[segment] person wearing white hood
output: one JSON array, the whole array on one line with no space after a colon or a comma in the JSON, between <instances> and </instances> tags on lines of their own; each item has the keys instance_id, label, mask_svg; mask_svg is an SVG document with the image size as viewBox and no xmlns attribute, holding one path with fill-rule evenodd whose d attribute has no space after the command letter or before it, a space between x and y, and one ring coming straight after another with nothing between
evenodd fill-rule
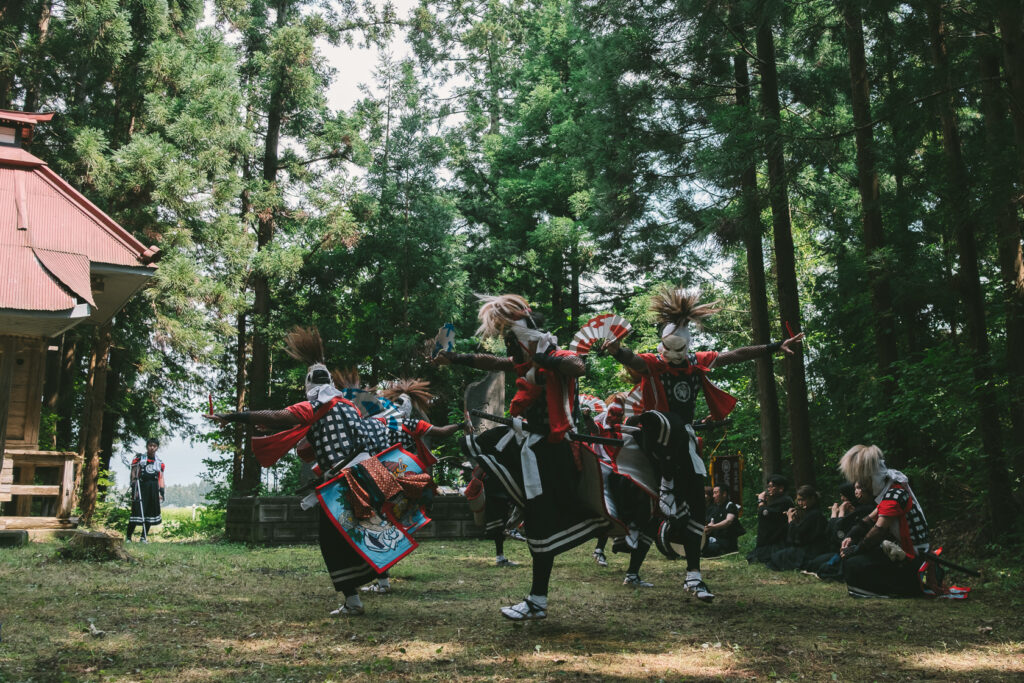
<instances>
[{"instance_id":1,"label":"person wearing white hood","mask_svg":"<svg viewBox=\"0 0 1024 683\"><path fill-rule=\"evenodd\" d=\"M208 418L220 424L235 422L273 428L290 428L276 434L252 439L253 451L262 466L271 466L305 438L312 447L317 469L326 481L339 474L364 464L363 481L369 483L382 476L391 487L398 480L410 501L432 489L433 483L427 473L394 478L380 467L365 467L377 462L373 456L389 448L396 440L384 422L371 418L363 418L353 404L343 398L342 392L333 384L331 374L324 363L323 343L316 329L295 328L286 337L286 350L292 357L309 364L305 381L307 400L280 410L262 410L209 415ZM321 509L319 517L319 545L335 590L344 594L346 602L331 612L332 616L355 616L365 612L357 588L380 574L345 538L325 511Z\"/></svg>"},{"instance_id":2,"label":"person wearing white hood","mask_svg":"<svg viewBox=\"0 0 1024 683\"><path fill-rule=\"evenodd\" d=\"M661 511L664 519L657 526L655 541L660 551L672 560L678 558L677 545L685 549L687 568L684 589L701 601L710 602L715 597L704 583L700 568L701 542L704 531L705 509L704 482L707 470L697 450L697 440L692 426L698 394L703 393L713 420L723 420L735 405L736 399L712 384L707 376L715 367L773 354L780 350L791 355L793 346L802 342L802 333L782 342L746 347L726 352L692 352L690 326L701 327L705 318L721 310L714 304L697 304L699 293L665 286L652 296L651 309L658 323L661 342L656 353L635 353L617 341L606 343L597 351L608 353L623 365L641 374L642 413L628 422L641 428L636 440L657 464L662 478Z\"/></svg>"},{"instance_id":3,"label":"person wearing white hood","mask_svg":"<svg viewBox=\"0 0 1024 683\"><path fill-rule=\"evenodd\" d=\"M538 317L520 295L480 296L478 336L504 338L508 355L439 353L434 361L439 364L457 363L488 371L513 371L517 376L517 390L509 408L514 424L467 436L462 445L467 456L505 489L510 499L524 510L525 534L532 558L532 583L530 592L522 602L502 608L501 615L513 621L544 619L547 615L549 581L555 556L590 540L607 528L610 520L580 496L578 485L587 466L599 478L597 457L590 449L579 447L577 461L569 440L578 408L577 378L584 374L585 365L576 353L558 349L556 338L539 327Z\"/></svg>"}]
</instances>

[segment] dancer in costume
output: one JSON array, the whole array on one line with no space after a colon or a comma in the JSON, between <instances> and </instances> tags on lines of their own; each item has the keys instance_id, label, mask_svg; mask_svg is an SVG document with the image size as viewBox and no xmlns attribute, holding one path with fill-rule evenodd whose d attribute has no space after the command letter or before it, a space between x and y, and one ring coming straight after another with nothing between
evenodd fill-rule
<instances>
[{"instance_id":1,"label":"dancer in costume","mask_svg":"<svg viewBox=\"0 0 1024 683\"><path fill-rule=\"evenodd\" d=\"M131 543L134 532L138 525L143 525L142 543L148 543L148 533L151 526L162 524L161 509L165 491L164 478L165 465L157 455L159 444L157 439L151 438L146 441L147 454L136 456L131 463L130 472L130 487L132 499L131 510L126 535L126 541Z\"/></svg>"},{"instance_id":2,"label":"dancer in costume","mask_svg":"<svg viewBox=\"0 0 1024 683\"><path fill-rule=\"evenodd\" d=\"M549 580L555 556L589 540L606 528L607 521L579 487L582 481L592 481L600 505L599 470L594 452L566 440L572 428L577 397L576 379L584 373L584 362L574 353L558 349L556 338L540 328L538 319L522 297L515 295L481 297L479 337L504 337L508 355L438 353L436 363L457 363L483 370L514 371L517 376L517 391L509 407L515 423L510 427L499 427L465 438L464 447L471 460L484 469L486 475L500 482L514 502L524 509L526 539L532 555L532 584L530 593L521 603L500 610L505 618L518 621L547 617Z\"/></svg>"},{"instance_id":3,"label":"dancer in costume","mask_svg":"<svg viewBox=\"0 0 1024 683\"><path fill-rule=\"evenodd\" d=\"M593 422L593 433L599 436L615 438L621 438L621 427L624 416L624 398L622 394L616 393L609 397L604 403L605 410L597 410L598 406L594 406L589 416ZM596 563L602 567L607 567L608 563L605 551L609 535L603 534L598 537L592 556ZM605 453L609 459L614 455L610 449L604 448ZM583 408L584 417L588 417L585 402ZM606 457L602 457L602 464L606 461ZM601 457L601 450L595 449Z\"/></svg>"},{"instance_id":4,"label":"dancer in costume","mask_svg":"<svg viewBox=\"0 0 1024 683\"><path fill-rule=\"evenodd\" d=\"M697 438L692 427L698 393L703 392L713 420L724 420L737 401L709 381L708 374L716 367L772 354L779 350L792 355L794 345L802 342L802 333L785 341L722 352L690 352L690 324L700 328L704 319L721 309L712 304L698 304L698 293L665 286L653 296L651 309L657 319L661 341L657 353L635 353L617 341L606 342L602 348L623 365L641 374L640 386L643 398L643 414L631 419L640 429L635 438L657 464L662 478L660 504L665 520L659 524L655 540L663 554L673 559L679 556L672 545L681 544L685 550L687 571L684 589L699 599L710 602L714 597L703 580L700 568L701 545L705 518L704 482L707 472L697 449Z\"/></svg>"},{"instance_id":5,"label":"dancer in costume","mask_svg":"<svg viewBox=\"0 0 1024 683\"><path fill-rule=\"evenodd\" d=\"M413 411L426 416L428 406L434 399L429 382L418 379L396 379L378 392L384 412L372 416L389 428L389 439L392 445L398 445L415 454L430 467L437 461L430 450L428 439L444 439L465 426L457 423L443 426L436 426L427 421L413 417ZM377 576L376 581L362 587L361 591L380 594L392 593L389 570ZM332 373L337 385L340 375ZM353 386L358 386L358 374L356 374Z\"/></svg>"},{"instance_id":6,"label":"dancer in costume","mask_svg":"<svg viewBox=\"0 0 1024 683\"><path fill-rule=\"evenodd\" d=\"M627 398L626 393L616 393L607 399L606 410L598 414L594 421L599 436L623 440L622 447L603 445L594 446L601 462L606 511L626 530L614 539L612 548L614 553L629 553L630 559L622 585L649 589L653 584L640 578L640 570L653 542L652 522L657 511L658 488L653 470L634 439L637 428L623 423ZM607 560L603 552L608 536L599 537L593 556L599 565L607 567Z\"/></svg>"},{"instance_id":7,"label":"dancer in costume","mask_svg":"<svg viewBox=\"0 0 1024 683\"><path fill-rule=\"evenodd\" d=\"M921 562L915 557L929 549L927 524L923 511L910 488L908 478L900 471L887 468L881 450L876 446L856 445L840 458L839 469L850 483L857 482L874 500L876 507L853 528L842 542L840 550L843 573L850 595L857 597L919 596L923 594L918 572Z\"/></svg>"},{"instance_id":8,"label":"dancer in costume","mask_svg":"<svg viewBox=\"0 0 1024 683\"><path fill-rule=\"evenodd\" d=\"M499 481L487 475L482 468L468 462L463 464L463 473L468 483L463 493L473 513L476 523L484 527L484 537L493 541L495 548L495 567L515 567L520 565L505 556L504 547L506 535L516 534L516 540L526 540L518 535L517 526L522 513L507 494Z\"/></svg>"},{"instance_id":9,"label":"dancer in costume","mask_svg":"<svg viewBox=\"0 0 1024 683\"><path fill-rule=\"evenodd\" d=\"M434 485L424 463L412 455L392 447L392 432L379 420L361 417L355 406L341 395L324 363L323 344L317 331L297 328L286 336L286 349L291 356L309 364L305 381L307 400L282 409L209 415L217 423L237 422L287 430L274 435L252 439L254 453L263 467L272 465L305 437L312 448L317 467L328 481L317 489L317 496L322 509L319 518L319 545L336 591L343 593L346 601L331 616L364 614L357 588L384 571L416 547L409 534L427 522L418 504L432 496Z\"/></svg>"}]
</instances>

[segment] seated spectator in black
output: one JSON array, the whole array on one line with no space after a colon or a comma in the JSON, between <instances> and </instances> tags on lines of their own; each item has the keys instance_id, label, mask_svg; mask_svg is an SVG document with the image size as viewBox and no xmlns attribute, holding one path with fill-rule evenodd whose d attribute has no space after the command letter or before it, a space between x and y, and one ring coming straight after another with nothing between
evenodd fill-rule
<instances>
[{"instance_id":1,"label":"seated spectator in black","mask_svg":"<svg viewBox=\"0 0 1024 683\"><path fill-rule=\"evenodd\" d=\"M702 557L714 557L738 551L738 537L745 532L739 519L739 506L731 501L729 488L724 485L716 485L713 490L711 506L707 509L705 532L707 539L702 552Z\"/></svg>"},{"instance_id":2,"label":"seated spectator in black","mask_svg":"<svg viewBox=\"0 0 1024 683\"><path fill-rule=\"evenodd\" d=\"M858 521L870 514L875 506L870 497L866 496L860 483L844 483L839 488L841 500L832 506L832 514L829 521L830 541L830 549L838 552L840 543Z\"/></svg>"},{"instance_id":3,"label":"seated spectator in black","mask_svg":"<svg viewBox=\"0 0 1024 683\"><path fill-rule=\"evenodd\" d=\"M787 528L786 547L773 552L766 564L769 568L779 571L799 570L807 562L828 548L827 522L820 508L818 491L812 486L804 485L797 490L796 507L787 510Z\"/></svg>"},{"instance_id":4,"label":"seated spectator in black","mask_svg":"<svg viewBox=\"0 0 1024 683\"><path fill-rule=\"evenodd\" d=\"M757 520L757 534L754 550L747 555L748 562L767 562L773 552L785 546L788 523L786 511L794 506L794 501L786 492L788 481L782 475L773 475L767 481L766 490L758 494Z\"/></svg>"},{"instance_id":5,"label":"seated spectator in black","mask_svg":"<svg viewBox=\"0 0 1024 683\"><path fill-rule=\"evenodd\" d=\"M840 460L839 467L847 480L859 482L876 505L870 514L856 524L841 544L843 575L849 594L856 597L922 596L923 590L917 573L921 562L916 555L929 549L927 524L922 510L904 473L887 468L879 447L858 445L850 449Z\"/></svg>"},{"instance_id":6,"label":"seated spectator in black","mask_svg":"<svg viewBox=\"0 0 1024 683\"><path fill-rule=\"evenodd\" d=\"M873 501L864 498L863 490L859 483L853 484L847 482L839 486L840 501L832 504L831 516L828 522L828 534L829 546L827 551L808 561L805 565L804 569L824 580L841 580L843 575L839 552L841 542L856 523L871 513L874 507Z\"/></svg>"}]
</instances>

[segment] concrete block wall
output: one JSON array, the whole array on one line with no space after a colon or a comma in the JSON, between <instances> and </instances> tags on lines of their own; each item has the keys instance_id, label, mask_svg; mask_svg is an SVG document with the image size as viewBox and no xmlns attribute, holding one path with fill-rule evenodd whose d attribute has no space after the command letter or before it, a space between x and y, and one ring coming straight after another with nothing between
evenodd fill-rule
<instances>
[{"instance_id":1,"label":"concrete block wall","mask_svg":"<svg viewBox=\"0 0 1024 683\"><path fill-rule=\"evenodd\" d=\"M277 496L273 497L237 497L229 500L225 520L227 538L232 541L263 545L280 545L316 543L317 537L319 506L307 511L301 509L299 496ZM474 524L472 514L464 498L459 495L441 495L435 497L432 506L427 510L432 522L415 534L416 540L468 538L480 538L484 529Z\"/></svg>"}]
</instances>

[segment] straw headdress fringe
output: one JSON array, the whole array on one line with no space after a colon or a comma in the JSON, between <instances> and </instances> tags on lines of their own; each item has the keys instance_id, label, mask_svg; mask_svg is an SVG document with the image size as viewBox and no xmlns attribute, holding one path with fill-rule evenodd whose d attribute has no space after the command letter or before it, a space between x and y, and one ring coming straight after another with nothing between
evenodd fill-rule
<instances>
[{"instance_id":1,"label":"straw headdress fringe","mask_svg":"<svg viewBox=\"0 0 1024 683\"><path fill-rule=\"evenodd\" d=\"M522 296L511 294L504 295L477 295L477 298L482 304L477 316L482 323L475 333L479 337L500 337L513 322L529 317L531 310L526 300Z\"/></svg>"},{"instance_id":2,"label":"straw headdress fringe","mask_svg":"<svg viewBox=\"0 0 1024 683\"><path fill-rule=\"evenodd\" d=\"M426 413L427 408L435 397L429 392L430 382L417 378L410 379L396 379L381 390L381 395L385 398L394 401L404 394L408 395L417 409L422 413Z\"/></svg>"},{"instance_id":3,"label":"straw headdress fringe","mask_svg":"<svg viewBox=\"0 0 1024 683\"><path fill-rule=\"evenodd\" d=\"M703 319L723 309L716 302L707 304L698 304L699 292L669 286L665 286L656 292L652 297L650 309L654 314L658 323L662 325L673 324L680 327L688 323L693 323L698 329L703 327Z\"/></svg>"},{"instance_id":4,"label":"straw headdress fringe","mask_svg":"<svg viewBox=\"0 0 1024 683\"><path fill-rule=\"evenodd\" d=\"M342 370L336 368L331 370L331 374L332 380L335 386L340 389L353 388L360 388L360 375L358 369L354 367L350 367Z\"/></svg>"},{"instance_id":5,"label":"straw headdress fringe","mask_svg":"<svg viewBox=\"0 0 1024 683\"><path fill-rule=\"evenodd\" d=\"M322 340L316 327L305 328L301 327L294 327L285 337L285 349L288 355L309 365L324 363L325 354Z\"/></svg>"}]
</instances>

